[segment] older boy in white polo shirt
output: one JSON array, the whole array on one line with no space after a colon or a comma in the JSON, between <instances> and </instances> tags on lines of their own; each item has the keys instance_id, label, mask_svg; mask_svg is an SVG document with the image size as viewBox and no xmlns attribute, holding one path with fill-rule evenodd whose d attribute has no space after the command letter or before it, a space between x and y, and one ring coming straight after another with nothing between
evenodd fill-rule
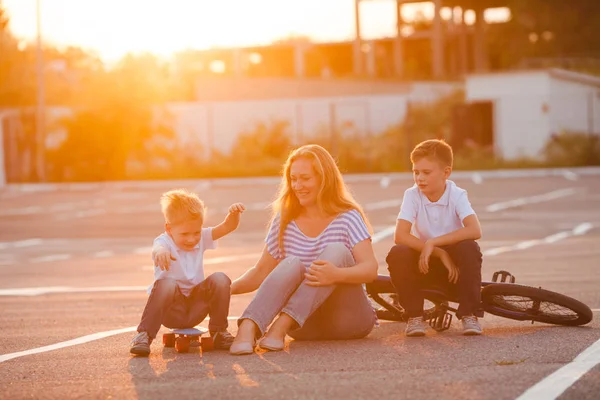
<instances>
[{"instance_id":1,"label":"older boy in white polo shirt","mask_svg":"<svg viewBox=\"0 0 600 400\"><path fill-rule=\"evenodd\" d=\"M203 227L205 212L204 204L196 194L181 190L173 190L163 194L161 200L162 209L165 220L165 232L154 240L152 255L155 266L154 283L149 289L149 296L136 335L131 342L130 353L138 355L147 356L150 352L150 345L162 325L172 328L189 328L197 325L210 314L209 331L214 341L215 348L228 349L235 338L227 331L231 280L227 275L221 272L214 273L204 279L203 254L205 250L216 248L216 241L236 229L239 225L240 215L245 209L242 203L236 203L230 206L228 215L222 223L214 227Z\"/></svg>"},{"instance_id":2,"label":"older boy in white polo shirt","mask_svg":"<svg viewBox=\"0 0 600 400\"><path fill-rule=\"evenodd\" d=\"M452 171L453 157L452 148L442 140L428 140L417 145L411 154L415 184L405 191L394 234L395 245L390 251L386 259L392 282L396 289L399 301L409 316L406 328L406 336L425 336L426 326L423 320L423 297L421 289L425 287L440 286L458 297L459 305L456 315L462 322L464 335L478 335L482 333L476 314L480 305L482 254L476 240L482 236L480 224L467 196L467 192L448 179Z\"/></svg>"}]
</instances>

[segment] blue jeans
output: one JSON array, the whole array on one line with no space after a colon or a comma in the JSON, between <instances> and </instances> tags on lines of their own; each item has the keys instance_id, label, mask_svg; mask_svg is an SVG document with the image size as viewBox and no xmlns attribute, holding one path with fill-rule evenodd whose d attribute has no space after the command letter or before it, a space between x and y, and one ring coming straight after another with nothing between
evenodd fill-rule
<instances>
[{"instance_id":1,"label":"blue jeans","mask_svg":"<svg viewBox=\"0 0 600 400\"><path fill-rule=\"evenodd\" d=\"M367 336L374 327L376 319L374 311L360 284L339 284L319 287L307 286L304 275L306 268L297 257L287 257L278 264L261 285L256 295L238 321L238 325L245 319L251 319L259 328L259 337L263 335L276 316L281 312L288 314L298 324L298 328L288 333L297 340L328 340L355 339ZM340 268L352 267L355 263L351 253L342 243L335 243L327 246L317 259L326 260Z\"/></svg>"},{"instance_id":2,"label":"blue jeans","mask_svg":"<svg viewBox=\"0 0 600 400\"><path fill-rule=\"evenodd\" d=\"M190 328L198 325L210 314L209 330L213 332L227 329L228 325L227 317L229 312L231 279L221 271L212 274L193 288L189 296L183 296L175 280L168 278L157 280L154 285L144 310L141 321L137 329L138 332L146 331L151 339L155 338L162 324L169 328Z\"/></svg>"}]
</instances>

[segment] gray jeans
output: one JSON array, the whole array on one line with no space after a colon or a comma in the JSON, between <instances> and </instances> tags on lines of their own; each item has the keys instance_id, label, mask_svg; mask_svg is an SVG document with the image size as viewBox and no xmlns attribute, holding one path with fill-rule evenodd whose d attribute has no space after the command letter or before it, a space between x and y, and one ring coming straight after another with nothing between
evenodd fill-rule
<instances>
[{"instance_id":1,"label":"gray jeans","mask_svg":"<svg viewBox=\"0 0 600 400\"><path fill-rule=\"evenodd\" d=\"M243 319L250 319L259 327L259 337L263 335L276 316L281 312L288 314L298 325L298 329L289 332L290 336L298 340L326 340L357 339L367 336L374 327L376 320L375 313L360 284L341 284L317 287L307 285L304 275L306 268L297 257L287 257L278 264L261 285L256 295L238 321L238 326ZM317 259L326 260L340 268L352 267L355 263L352 254L342 243L335 243L327 246Z\"/></svg>"}]
</instances>

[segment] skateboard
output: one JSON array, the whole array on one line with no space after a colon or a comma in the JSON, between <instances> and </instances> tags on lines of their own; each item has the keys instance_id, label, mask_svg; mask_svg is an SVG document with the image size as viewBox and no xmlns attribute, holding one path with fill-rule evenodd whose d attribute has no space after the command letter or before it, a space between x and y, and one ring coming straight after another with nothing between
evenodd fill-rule
<instances>
[{"instance_id":1,"label":"skateboard","mask_svg":"<svg viewBox=\"0 0 600 400\"><path fill-rule=\"evenodd\" d=\"M190 345L195 346L199 345L203 351L212 351L214 347L213 339L209 336L203 337L201 336L209 332L207 329L200 327L195 328L175 329L170 329L170 332L163 334L163 343L165 347L175 347L176 351L180 353L184 353L189 351Z\"/></svg>"}]
</instances>

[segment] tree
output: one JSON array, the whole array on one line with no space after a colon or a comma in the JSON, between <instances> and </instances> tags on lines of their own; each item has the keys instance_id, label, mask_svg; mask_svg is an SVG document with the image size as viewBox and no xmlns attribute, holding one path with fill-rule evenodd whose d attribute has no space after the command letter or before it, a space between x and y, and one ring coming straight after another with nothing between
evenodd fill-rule
<instances>
[{"instance_id":1,"label":"tree","mask_svg":"<svg viewBox=\"0 0 600 400\"><path fill-rule=\"evenodd\" d=\"M156 135L169 138L173 136L169 116L161 106L165 95L161 82L164 71L156 59L150 56L127 56L113 71L96 71L76 95L78 105L73 116L65 119L62 124L67 133L67 138L52 156L54 163L58 165L56 179L97 180L128 178L128 163L133 160L147 162L151 156L151 148L148 143Z\"/></svg>"},{"instance_id":2,"label":"tree","mask_svg":"<svg viewBox=\"0 0 600 400\"><path fill-rule=\"evenodd\" d=\"M508 23L489 26L488 47L494 69L505 69L521 65L539 67L560 67L576 69L586 72L600 73L600 43L597 39L600 35L600 2L596 0L509 0L512 18ZM596 69L588 70L584 59L596 59ZM541 63L542 59L550 62Z\"/></svg>"},{"instance_id":3,"label":"tree","mask_svg":"<svg viewBox=\"0 0 600 400\"><path fill-rule=\"evenodd\" d=\"M221 169L218 174L224 173L235 174L252 175L275 174L279 172L283 163L292 147L290 136L288 130L290 125L289 121L281 120L276 120L268 123L260 122L255 125L251 130L241 133L238 137L228 157L219 156L214 159L216 163L217 169Z\"/></svg>"}]
</instances>

